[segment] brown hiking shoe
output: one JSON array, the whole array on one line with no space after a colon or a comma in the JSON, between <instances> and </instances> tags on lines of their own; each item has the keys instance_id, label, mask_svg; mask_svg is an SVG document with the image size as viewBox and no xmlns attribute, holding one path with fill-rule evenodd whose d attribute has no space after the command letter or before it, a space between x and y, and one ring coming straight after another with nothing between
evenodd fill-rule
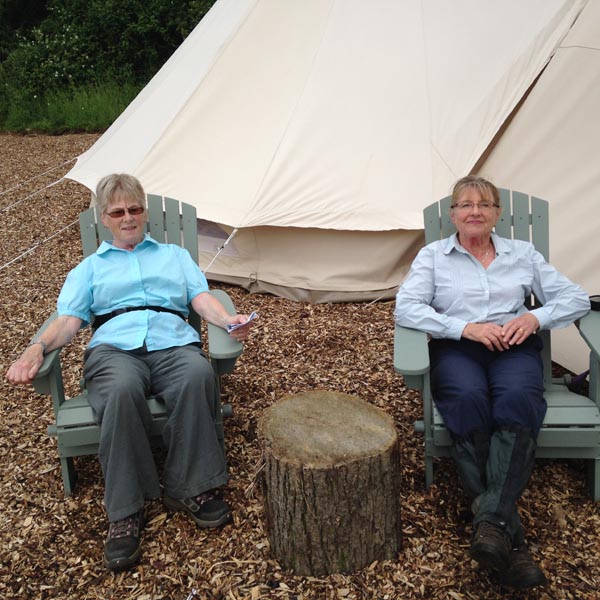
<instances>
[{"instance_id":1,"label":"brown hiking shoe","mask_svg":"<svg viewBox=\"0 0 600 600\"><path fill-rule=\"evenodd\" d=\"M519 547L512 550L510 556L510 563L508 569L498 574L498 579L501 585L524 589L546 584L546 578L540 567L536 564L528 550L524 542Z\"/></svg>"},{"instance_id":2,"label":"brown hiking shoe","mask_svg":"<svg viewBox=\"0 0 600 600\"><path fill-rule=\"evenodd\" d=\"M476 527L473 536L469 553L471 557L477 561L482 567L500 572L506 571L510 564L510 559L512 547L512 543L510 537L503 528L487 521L481 521Z\"/></svg>"}]
</instances>

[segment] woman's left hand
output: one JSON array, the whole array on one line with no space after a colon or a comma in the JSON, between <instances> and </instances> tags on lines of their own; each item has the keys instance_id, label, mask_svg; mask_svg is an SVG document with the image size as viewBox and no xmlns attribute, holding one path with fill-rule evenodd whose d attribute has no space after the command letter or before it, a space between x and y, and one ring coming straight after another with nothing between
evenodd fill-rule
<instances>
[{"instance_id":1,"label":"woman's left hand","mask_svg":"<svg viewBox=\"0 0 600 600\"><path fill-rule=\"evenodd\" d=\"M249 336L250 330L254 323L254 321L249 319L249 315L243 315L237 314L228 319L228 324L237 324L241 326L230 332L229 331L229 335L238 341L243 341Z\"/></svg>"},{"instance_id":2,"label":"woman's left hand","mask_svg":"<svg viewBox=\"0 0 600 600\"><path fill-rule=\"evenodd\" d=\"M511 345L519 345L525 341L528 337L539 329L540 324L536 317L530 313L526 313L506 323L502 326L503 334L503 341Z\"/></svg>"}]
</instances>

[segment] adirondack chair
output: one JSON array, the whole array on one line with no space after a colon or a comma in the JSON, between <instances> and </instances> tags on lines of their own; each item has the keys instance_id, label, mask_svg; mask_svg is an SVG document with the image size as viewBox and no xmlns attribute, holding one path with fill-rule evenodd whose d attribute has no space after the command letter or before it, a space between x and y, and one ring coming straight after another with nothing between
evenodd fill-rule
<instances>
[{"instance_id":1,"label":"adirondack chair","mask_svg":"<svg viewBox=\"0 0 600 600\"><path fill-rule=\"evenodd\" d=\"M580 320L579 330L590 349L589 398L569 391L569 378L552 378L550 331L541 331L537 334L543 338L544 348L542 355L544 369L545 393L548 409L538 440L537 458L569 458L586 459L590 493L595 502L600 498L600 312L591 312ZM423 403L423 419L415 422L415 431L424 434L426 486L430 486L433 481L434 457L450 456L451 438L432 400L429 373L428 337L424 332L395 325L394 343L394 370L403 375L406 386L420 391ZM496 233L503 237L531 241L548 261L549 249L549 230L548 205L546 201L517 192L500 189L502 215L495 228ZM447 197L429 206L424 210L425 244L450 236L455 230L449 216L451 198Z\"/></svg>"},{"instance_id":2,"label":"adirondack chair","mask_svg":"<svg viewBox=\"0 0 600 600\"><path fill-rule=\"evenodd\" d=\"M48 427L48 434L57 438L65 496L73 494L76 478L73 457L97 453L100 429L94 422L86 391L83 387L80 395L66 399L59 357L60 349L56 349L47 354L34 382L37 393L52 395L55 423ZM195 208L172 199L148 194L148 218L147 229L154 239L160 242L174 243L187 249L194 260L198 263L198 246ZM242 352L242 345L230 337L226 331L208 323L207 332L210 359L219 381L222 375L233 372L236 360ZM80 214L80 227L84 258L93 254L103 240L111 239L110 231L102 224L94 206ZM155 398L149 396L148 401L152 413L151 438L154 444L160 444L162 430L166 421L165 406ZM229 405L218 406L215 425L220 442L224 450L223 417L232 413ZM235 314L233 303L223 290L213 290L209 292L220 300L230 314ZM189 323L200 333L201 320L190 305ZM53 313L32 339L35 340L58 314Z\"/></svg>"}]
</instances>

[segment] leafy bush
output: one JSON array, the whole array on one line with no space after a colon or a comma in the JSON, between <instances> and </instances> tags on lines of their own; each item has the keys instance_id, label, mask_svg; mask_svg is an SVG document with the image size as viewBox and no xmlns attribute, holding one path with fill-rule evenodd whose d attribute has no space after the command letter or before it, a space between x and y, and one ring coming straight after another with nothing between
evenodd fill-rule
<instances>
[{"instance_id":1,"label":"leafy bush","mask_svg":"<svg viewBox=\"0 0 600 600\"><path fill-rule=\"evenodd\" d=\"M111 99L101 92L109 81L117 89L124 86L127 97L134 88L139 90L157 71L211 6L215 0L48 0L48 17L29 31L17 33L15 46L0 66L0 126L12 128L27 118L34 119L30 125L56 122L56 116L50 117L48 106L68 108L72 104L67 100L70 94L75 94L74 105L93 107L102 112L94 119L100 124L112 111L115 105L103 109L99 103ZM90 89L100 95L92 101ZM80 102L87 97L87 102Z\"/></svg>"}]
</instances>

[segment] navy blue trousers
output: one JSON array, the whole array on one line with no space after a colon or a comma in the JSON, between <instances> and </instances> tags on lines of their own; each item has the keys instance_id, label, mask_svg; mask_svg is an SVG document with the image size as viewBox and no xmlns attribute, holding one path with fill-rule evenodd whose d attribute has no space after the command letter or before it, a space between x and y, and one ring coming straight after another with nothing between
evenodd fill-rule
<instances>
[{"instance_id":1,"label":"navy blue trousers","mask_svg":"<svg viewBox=\"0 0 600 600\"><path fill-rule=\"evenodd\" d=\"M435 403L451 433L456 437L463 438L475 432L491 433L498 429L511 429L515 427L529 429L535 440L543 421L547 407L543 394L543 367L540 354L543 341L536 335L531 335L524 343L503 351L490 351L483 344L463 339L459 340L433 339L429 345L431 368L432 393Z\"/></svg>"}]
</instances>

